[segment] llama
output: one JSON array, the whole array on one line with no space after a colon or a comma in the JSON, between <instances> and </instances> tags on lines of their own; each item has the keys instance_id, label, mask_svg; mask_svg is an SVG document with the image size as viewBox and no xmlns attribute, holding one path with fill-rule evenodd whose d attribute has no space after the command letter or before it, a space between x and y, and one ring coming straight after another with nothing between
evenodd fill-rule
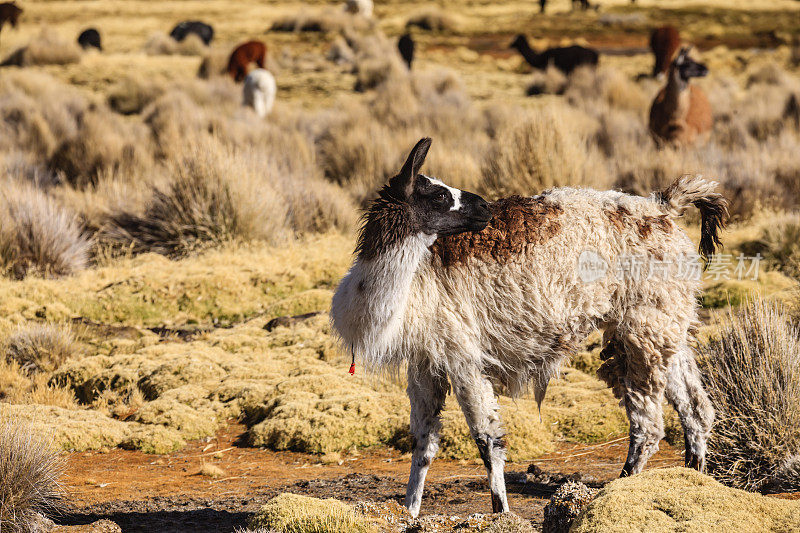
<instances>
[{"instance_id":1,"label":"llama","mask_svg":"<svg viewBox=\"0 0 800 533\"><path fill-rule=\"evenodd\" d=\"M243 81L247 74L251 63L256 63L257 67L263 69L265 65L266 51L266 45L260 41L248 41L238 46L231 54L229 58L227 69L228 74L232 76L237 83Z\"/></svg>"},{"instance_id":2,"label":"llama","mask_svg":"<svg viewBox=\"0 0 800 533\"><path fill-rule=\"evenodd\" d=\"M0 3L0 34L6 22L10 23L12 27L16 28L19 17L23 10L17 6L14 2L8 2L4 3Z\"/></svg>"},{"instance_id":3,"label":"llama","mask_svg":"<svg viewBox=\"0 0 800 533\"><path fill-rule=\"evenodd\" d=\"M650 47L655 59L652 76L655 78L667 72L673 59L680 48L681 42L680 36L678 30L672 26L665 26L654 29L651 34L650 43Z\"/></svg>"},{"instance_id":4,"label":"llama","mask_svg":"<svg viewBox=\"0 0 800 533\"><path fill-rule=\"evenodd\" d=\"M102 51L101 38L99 32L94 28L90 28L83 31L79 36L77 41L80 46L85 50L89 48L95 48L98 50Z\"/></svg>"},{"instance_id":5,"label":"llama","mask_svg":"<svg viewBox=\"0 0 800 533\"><path fill-rule=\"evenodd\" d=\"M263 69L253 69L247 76L244 81L243 88L243 105L253 108L257 115L262 118L269 114L274 104L277 90L275 79L271 73Z\"/></svg>"},{"instance_id":6,"label":"llama","mask_svg":"<svg viewBox=\"0 0 800 533\"><path fill-rule=\"evenodd\" d=\"M406 33L399 38L397 46L400 54L407 66L410 71L414 57L415 44L410 34Z\"/></svg>"},{"instance_id":7,"label":"llama","mask_svg":"<svg viewBox=\"0 0 800 533\"><path fill-rule=\"evenodd\" d=\"M425 138L415 146L399 173L384 186L365 214L356 247L356 260L333 294L331 324L345 345L371 372L395 374L406 365L414 450L405 503L413 517L419 514L426 472L438 449L441 410L448 390L453 392L465 416L489 477L492 508L494 512L508 511L503 472L505 457L504 433L493 388L498 385L514 397L531 390L541 406L549 381L563 362L589 333L601 327L605 332L603 378L613 386L630 420L630 445L622 476L640 472L664 435L661 404L665 395L679 413L687 439L686 464L702 471L713 410L703 388L689 343L696 322L699 281L670 267L656 280L614 274L617 268L600 270L601 275L580 278L581 264L587 254L591 264L616 265L634 257L663 262L675 259L677 267L699 267L691 240L672 220L691 204L699 207L702 219L701 254L708 257L719 244L718 233L727 212L725 199L713 191L714 184L695 177L684 177L662 192L646 198L610 191L567 188L552 189L534 197L509 197L490 204L476 194L452 188L419 172L432 140Z\"/></svg>"},{"instance_id":8,"label":"llama","mask_svg":"<svg viewBox=\"0 0 800 533\"><path fill-rule=\"evenodd\" d=\"M213 27L200 21L183 21L179 23L171 30L170 35L175 41L180 42L184 40L189 34L195 34L208 46L212 40L214 35Z\"/></svg>"},{"instance_id":9,"label":"llama","mask_svg":"<svg viewBox=\"0 0 800 533\"><path fill-rule=\"evenodd\" d=\"M546 70L549 64L553 64L557 69L568 75L578 67L584 65L595 66L598 64L599 58L597 51L576 45L562 48L550 48L541 53L537 53L530 47L527 38L523 35L519 33L509 47L516 49L532 67L541 70Z\"/></svg>"},{"instance_id":10,"label":"llama","mask_svg":"<svg viewBox=\"0 0 800 533\"><path fill-rule=\"evenodd\" d=\"M666 85L655 97L650 110L649 129L657 144L687 145L708 139L713 122L710 104L704 90L690 83L691 78L704 76L709 72L706 66L691 59L688 55L688 49L683 48L670 66Z\"/></svg>"},{"instance_id":11,"label":"llama","mask_svg":"<svg viewBox=\"0 0 800 533\"><path fill-rule=\"evenodd\" d=\"M368 18L372 17L373 11L373 4L372 0L346 0L345 3L344 8L346 12L356 15L361 15Z\"/></svg>"}]
</instances>

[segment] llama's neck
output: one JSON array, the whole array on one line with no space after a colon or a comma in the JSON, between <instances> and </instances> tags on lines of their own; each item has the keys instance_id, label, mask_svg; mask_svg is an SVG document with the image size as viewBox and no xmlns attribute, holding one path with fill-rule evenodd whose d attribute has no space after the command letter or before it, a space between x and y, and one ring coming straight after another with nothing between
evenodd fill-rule
<instances>
[{"instance_id":1,"label":"llama's neck","mask_svg":"<svg viewBox=\"0 0 800 533\"><path fill-rule=\"evenodd\" d=\"M670 70L665 93L665 103L669 110L674 113L681 113L688 107L689 91L688 92L689 85L688 81L682 79L676 69L674 68Z\"/></svg>"},{"instance_id":2,"label":"llama's neck","mask_svg":"<svg viewBox=\"0 0 800 533\"><path fill-rule=\"evenodd\" d=\"M518 43L518 50L523 57L529 64L535 68L540 69L546 68L545 53L539 54L532 49L527 41L523 40Z\"/></svg>"},{"instance_id":3,"label":"llama's neck","mask_svg":"<svg viewBox=\"0 0 800 533\"><path fill-rule=\"evenodd\" d=\"M430 255L429 248L433 243L435 236L420 233L406 237L372 258L359 257L338 287L332 301L331 318L334 327L348 348L372 371L379 371L399 362L398 349L413 281L421 263Z\"/></svg>"}]
</instances>

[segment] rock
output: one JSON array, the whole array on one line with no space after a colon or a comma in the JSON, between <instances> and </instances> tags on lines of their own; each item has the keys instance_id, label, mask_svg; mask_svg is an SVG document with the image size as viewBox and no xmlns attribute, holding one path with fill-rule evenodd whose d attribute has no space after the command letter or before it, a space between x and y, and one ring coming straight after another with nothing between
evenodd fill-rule
<instances>
[{"instance_id":1,"label":"rock","mask_svg":"<svg viewBox=\"0 0 800 533\"><path fill-rule=\"evenodd\" d=\"M780 531L800 531L800 501L783 500L727 487L710 477L686 468L653 469L628 478L621 478L608 484L579 516L572 527L572 533L586 533L600 531L606 533L640 531L652 533L682 531L697 533L717 533L727 531L746 531L753 533Z\"/></svg>"},{"instance_id":2,"label":"rock","mask_svg":"<svg viewBox=\"0 0 800 533\"><path fill-rule=\"evenodd\" d=\"M582 483L574 481L568 481L559 487L544 509L543 533L568 533L573 522L584 508L590 503L597 493L598 489L591 489Z\"/></svg>"},{"instance_id":3,"label":"rock","mask_svg":"<svg viewBox=\"0 0 800 533\"><path fill-rule=\"evenodd\" d=\"M281 326L284 327L289 327L293 325L317 316L321 314L321 312L311 312L305 314L290 316L282 316L271 319L263 328L267 331L271 331L277 327Z\"/></svg>"}]
</instances>

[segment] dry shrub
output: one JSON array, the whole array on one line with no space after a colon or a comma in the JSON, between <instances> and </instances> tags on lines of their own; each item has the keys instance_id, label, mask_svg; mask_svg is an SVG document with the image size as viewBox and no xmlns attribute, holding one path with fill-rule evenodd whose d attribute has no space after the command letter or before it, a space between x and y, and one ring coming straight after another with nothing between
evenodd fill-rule
<instances>
[{"instance_id":1,"label":"dry shrub","mask_svg":"<svg viewBox=\"0 0 800 533\"><path fill-rule=\"evenodd\" d=\"M0 422L0 524L4 532L15 533L36 533L42 530L42 516L61 512L64 508L64 491L59 481L65 469L65 461L50 447L50 440L35 432L30 424L8 415L2 415Z\"/></svg>"},{"instance_id":2,"label":"dry shrub","mask_svg":"<svg viewBox=\"0 0 800 533\"><path fill-rule=\"evenodd\" d=\"M799 490L800 482L797 470L789 468L800 455L800 331L788 321L786 310L776 304L757 300L735 311L729 311L726 323L720 324L718 336L700 347L700 360L705 384L716 411L716 420L709 442L708 467L715 477L727 484L748 490Z\"/></svg>"},{"instance_id":3,"label":"dry shrub","mask_svg":"<svg viewBox=\"0 0 800 533\"><path fill-rule=\"evenodd\" d=\"M641 87L618 70L604 67L594 68L586 66L578 68L570 74L564 93L568 101L577 107L583 107L590 110L596 106L598 101L605 101L612 109L632 111L643 114L649 108L650 98Z\"/></svg>"},{"instance_id":4,"label":"dry shrub","mask_svg":"<svg viewBox=\"0 0 800 533\"><path fill-rule=\"evenodd\" d=\"M771 220L763 227L757 240L745 243L741 246L743 253L753 256L760 253L765 260L765 266L772 269L780 270L792 277L800 279L800 214L786 214Z\"/></svg>"},{"instance_id":5,"label":"dry shrub","mask_svg":"<svg viewBox=\"0 0 800 533\"><path fill-rule=\"evenodd\" d=\"M109 89L107 100L110 108L116 112L124 115L139 114L146 107L164 93L166 89L164 84L156 81L139 78L127 77L122 79Z\"/></svg>"},{"instance_id":6,"label":"dry shrub","mask_svg":"<svg viewBox=\"0 0 800 533\"><path fill-rule=\"evenodd\" d=\"M19 279L32 274L48 276L59 276L72 274L87 267L90 242L83 233L80 225L74 214L58 204L41 190L7 180L3 186L5 190L0 200L0 271Z\"/></svg>"},{"instance_id":7,"label":"dry shrub","mask_svg":"<svg viewBox=\"0 0 800 533\"><path fill-rule=\"evenodd\" d=\"M456 16L437 7L427 7L409 16L406 22L406 28L413 27L417 27L424 30L439 32L454 32L458 30L459 22Z\"/></svg>"},{"instance_id":8,"label":"dry shrub","mask_svg":"<svg viewBox=\"0 0 800 533\"><path fill-rule=\"evenodd\" d=\"M149 55L203 55L207 48L205 44L201 38L193 33L188 34L183 40L179 42L162 32L154 32L148 39L144 46L145 53Z\"/></svg>"},{"instance_id":9,"label":"dry shrub","mask_svg":"<svg viewBox=\"0 0 800 533\"><path fill-rule=\"evenodd\" d=\"M354 16L338 9L331 8L318 11L313 11L302 10L296 14L283 17L274 21L270 28L271 31L288 32L341 32L347 30L363 31L372 28L374 24L372 20L361 16Z\"/></svg>"},{"instance_id":10,"label":"dry shrub","mask_svg":"<svg viewBox=\"0 0 800 533\"><path fill-rule=\"evenodd\" d=\"M235 240L263 240L276 243L287 236L286 229L287 208L278 194L263 178L258 169L248 165L239 154L228 153L221 147L202 143L193 150L189 150L176 164L171 165L171 180L166 187L155 189L142 214L126 212L112 215L102 235L104 241L119 244L137 253L154 252L173 257L177 257L205 247Z\"/></svg>"},{"instance_id":11,"label":"dry shrub","mask_svg":"<svg viewBox=\"0 0 800 533\"><path fill-rule=\"evenodd\" d=\"M149 148L145 140L144 131L140 124L128 124L105 108L92 108L79 115L77 121L77 130L75 134L62 140L49 159L48 166L51 171L59 174L69 183L77 187L96 184L100 175L106 172L117 172L131 168L147 168Z\"/></svg>"},{"instance_id":12,"label":"dry shrub","mask_svg":"<svg viewBox=\"0 0 800 533\"><path fill-rule=\"evenodd\" d=\"M31 153L37 160L48 158L62 138L75 134L77 127L77 117L87 109L89 104L85 96L73 88L57 81L51 76L43 73L26 70L13 71L4 71L0 79L0 151L23 151Z\"/></svg>"},{"instance_id":13,"label":"dry shrub","mask_svg":"<svg viewBox=\"0 0 800 533\"><path fill-rule=\"evenodd\" d=\"M4 61L2 65L14 65L22 67L41 65L62 65L80 62L82 50L75 42L62 40L51 28L43 27L38 35L24 47L15 51Z\"/></svg>"},{"instance_id":14,"label":"dry shrub","mask_svg":"<svg viewBox=\"0 0 800 533\"><path fill-rule=\"evenodd\" d=\"M350 190L357 199L364 199L374 194L375 190L397 171L402 163L403 154L398 151L394 135L388 128L370 119L367 113L356 110L333 124L321 135L316 144L318 159L325 178Z\"/></svg>"},{"instance_id":15,"label":"dry shrub","mask_svg":"<svg viewBox=\"0 0 800 533\"><path fill-rule=\"evenodd\" d=\"M551 65L544 71L536 70L531 76L526 89L527 96L533 96L545 94L558 95L563 94L566 89L568 81L562 71Z\"/></svg>"},{"instance_id":16,"label":"dry shrub","mask_svg":"<svg viewBox=\"0 0 800 533\"><path fill-rule=\"evenodd\" d=\"M54 371L70 357L74 355L76 348L71 332L65 328L52 324L35 324L19 328L6 339L4 349L6 359L15 361L23 371L29 374L40 372L50 373Z\"/></svg>"},{"instance_id":17,"label":"dry shrub","mask_svg":"<svg viewBox=\"0 0 800 533\"><path fill-rule=\"evenodd\" d=\"M202 79L210 79L214 77L223 76L227 74L227 67L230 55L230 51L223 49L213 48L205 53L198 70L198 77Z\"/></svg>"},{"instance_id":18,"label":"dry shrub","mask_svg":"<svg viewBox=\"0 0 800 533\"><path fill-rule=\"evenodd\" d=\"M746 85L749 88L754 85L758 84L773 85L784 85L786 82L786 73L784 69L774 61L770 61L753 68L748 74Z\"/></svg>"},{"instance_id":19,"label":"dry shrub","mask_svg":"<svg viewBox=\"0 0 800 533\"><path fill-rule=\"evenodd\" d=\"M226 474L224 470L220 467L212 463L203 462L200 467L199 474L202 476L209 477L213 479L218 479L224 477Z\"/></svg>"},{"instance_id":20,"label":"dry shrub","mask_svg":"<svg viewBox=\"0 0 800 533\"><path fill-rule=\"evenodd\" d=\"M484 189L494 196L505 196L513 194L531 195L552 187L582 183L587 156L587 145L569 109L554 106L520 120L519 125L501 133L493 143L482 172Z\"/></svg>"}]
</instances>

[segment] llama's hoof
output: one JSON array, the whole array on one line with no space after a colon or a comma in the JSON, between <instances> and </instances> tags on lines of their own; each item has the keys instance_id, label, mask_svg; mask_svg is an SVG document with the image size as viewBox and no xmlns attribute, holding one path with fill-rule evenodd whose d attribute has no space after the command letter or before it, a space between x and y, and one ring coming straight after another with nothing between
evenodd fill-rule
<instances>
[{"instance_id":1,"label":"llama's hoof","mask_svg":"<svg viewBox=\"0 0 800 533\"><path fill-rule=\"evenodd\" d=\"M687 450L685 458L685 466L688 468L694 469L702 473L705 471L705 457L702 457L692 452L688 451Z\"/></svg>"}]
</instances>

